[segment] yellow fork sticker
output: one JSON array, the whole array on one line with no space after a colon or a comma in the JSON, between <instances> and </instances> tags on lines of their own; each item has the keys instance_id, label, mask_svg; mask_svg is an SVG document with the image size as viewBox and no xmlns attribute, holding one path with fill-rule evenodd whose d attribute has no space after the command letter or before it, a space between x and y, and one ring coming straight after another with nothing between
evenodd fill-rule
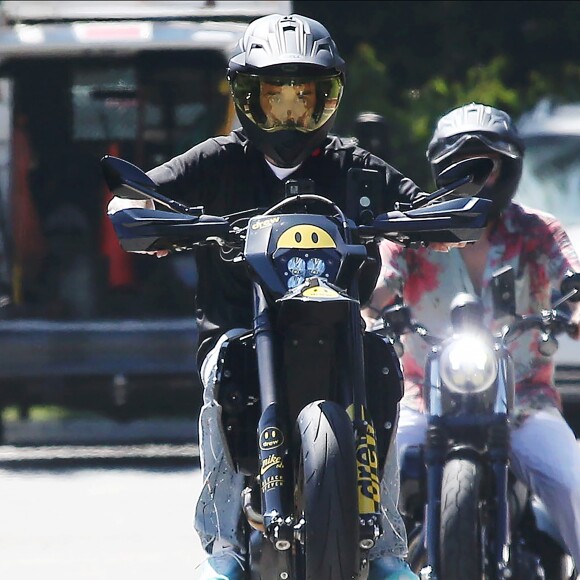
<instances>
[{"instance_id":1,"label":"yellow fork sticker","mask_svg":"<svg viewBox=\"0 0 580 580\"><path fill-rule=\"evenodd\" d=\"M365 411L363 407L362 412L362 417L364 424L357 435L356 446L356 452L359 513L363 514L376 513L380 511L380 483L378 473L378 460L376 436L374 429L370 423L365 420ZM354 406L351 405L347 411L352 420L354 417Z\"/></svg>"}]
</instances>

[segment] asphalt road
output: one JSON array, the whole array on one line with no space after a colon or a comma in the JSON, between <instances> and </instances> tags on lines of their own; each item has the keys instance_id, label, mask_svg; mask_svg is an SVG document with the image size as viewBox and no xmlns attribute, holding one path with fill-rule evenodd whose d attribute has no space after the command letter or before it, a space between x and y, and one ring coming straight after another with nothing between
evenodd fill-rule
<instances>
[{"instance_id":1,"label":"asphalt road","mask_svg":"<svg viewBox=\"0 0 580 580\"><path fill-rule=\"evenodd\" d=\"M188 435L180 444L142 444L76 447L71 445L35 447L0 446L0 580L193 580L197 578L196 567L205 556L193 527L193 510L201 482L196 446Z\"/></svg>"},{"instance_id":2,"label":"asphalt road","mask_svg":"<svg viewBox=\"0 0 580 580\"><path fill-rule=\"evenodd\" d=\"M123 465L48 468L41 462L35 467L0 467L0 578L8 580L190 580L196 578L195 567L203 559L203 552L192 526L194 503L200 483L200 471L195 465L144 467L132 467Z\"/></svg>"}]
</instances>

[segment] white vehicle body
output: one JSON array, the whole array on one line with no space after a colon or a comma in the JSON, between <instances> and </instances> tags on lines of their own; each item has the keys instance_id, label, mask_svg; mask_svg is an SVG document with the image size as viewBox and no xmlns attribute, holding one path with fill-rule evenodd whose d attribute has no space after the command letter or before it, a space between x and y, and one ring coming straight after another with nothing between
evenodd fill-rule
<instances>
[{"instance_id":1,"label":"white vehicle body","mask_svg":"<svg viewBox=\"0 0 580 580\"><path fill-rule=\"evenodd\" d=\"M249 22L268 13L291 14L291 1L258 1L206 0L202 1L26 1L0 1L0 289L0 305L9 293L12 306L0 311L0 406L44 403L85 406L89 398L101 409L126 405L136 387L148 381L166 402L170 387L197 397L196 323L193 295L196 274L194 260L186 261L175 255L166 260L148 260L119 251L104 211L109 193L103 186L99 160L106 154L122 157L148 170L207 138L229 132L238 124L225 75L228 61ZM112 271L122 275L132 272L130 282L110 282ZM173 288L180 292L177 299L166 294ZM96 382L95 397L85 390ZM80 236L81 243L71 242L71 235Z\"/></svg>"},{"instance_id":2,"label":"white vehicle body","mask_svg":"<svg viewBox=\"0 0 580 580\"><path fill-rule=\"evenodd\" d=\"M566 230L576 251L580 256L580 103L556 105L547 100L539 102L535 109L520 118L518 127L526 145L526 152L521 183L515 200L527 205L548 212L557 217ZM559 339L559 348L555 355L555 360L557 365L556 380L565 402L580 402L580 343L562 335Z\"/></svg>"}]
</instances>

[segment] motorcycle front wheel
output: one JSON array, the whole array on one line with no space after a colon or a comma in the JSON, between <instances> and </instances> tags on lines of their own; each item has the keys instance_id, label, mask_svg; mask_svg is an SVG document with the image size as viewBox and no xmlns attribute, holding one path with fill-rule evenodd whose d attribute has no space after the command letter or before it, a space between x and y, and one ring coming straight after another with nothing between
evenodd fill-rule
<instances>
[{"instance_id":1,"label":"motorcycle front wheel","mask_svg":"<svg viewBox=\"0 0 580 580\"><path fill-rule=\"evenodd\" d=\"M445 580L482 580L484 573L482 566L482 523L480 519L480 491L482 475L480 465L472 460L461 458L448 460L444 467L441 492L440 555L441 578Z\"/></svg>"},{"instance_id":2,"label":"motorcycle front wheel","mask_svg":"<svg viewBox=\"0 0 580 580\"><path fill-rule=\"evenodd\" d=\"M337 404L329 401L319 401L308 404L299 414L296 425L297 446L298 452L295 485L295 501L298 518L302 517L305 523L300 537L301 554L298 568L302 568L302 577L306 580L350 580L357 577L360 564L356 453L352 424L344 409Z\"/></svg>"}]
</instances>

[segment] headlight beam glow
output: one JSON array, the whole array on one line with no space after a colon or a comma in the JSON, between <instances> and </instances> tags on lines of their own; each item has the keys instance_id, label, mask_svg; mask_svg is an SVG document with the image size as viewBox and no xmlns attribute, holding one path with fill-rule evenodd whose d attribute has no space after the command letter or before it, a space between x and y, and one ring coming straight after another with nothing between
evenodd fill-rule
<instances>
[{"instance_id":1,"label":"headlight beam glow","mask_svg":"<svg viewBox=\"0 0 580 580\"><path fill-rule=\"evenodd\" d=\"M440 371L443 381L450 391L465 394L480 392L490 387L497 376L497 362L493 350L488 344L474 336L460 336L445 346L441 354Z\"/></svg>"}]
</instances>

